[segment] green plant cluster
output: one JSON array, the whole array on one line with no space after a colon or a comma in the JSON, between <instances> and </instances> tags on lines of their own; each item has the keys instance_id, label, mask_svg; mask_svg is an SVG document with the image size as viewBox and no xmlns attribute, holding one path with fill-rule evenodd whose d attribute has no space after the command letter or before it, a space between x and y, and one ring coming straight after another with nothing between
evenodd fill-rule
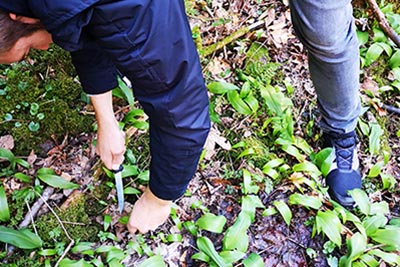
<instances>
[{"instance_id":1,"label":"green plant cluster","mask_svg":"<svg viewBox=\"0 0 400 267\"><path fill-rule=\"evenodd\" d=\"M80 84L76 81L69 55L57 46L53 46L49 51L33 51L29 57L33 64L25 62L1 66L0 87L0 135L11 134L15 142L15 152L19 155L26 154L33 149L41 151L39 145L43 143L53 135L59 138L67 133L76 134L89 130L93 121L92 117L80 115L80 110L84 107L84 103L80 100L82 92Z\"/></svg>"}]
</instances>

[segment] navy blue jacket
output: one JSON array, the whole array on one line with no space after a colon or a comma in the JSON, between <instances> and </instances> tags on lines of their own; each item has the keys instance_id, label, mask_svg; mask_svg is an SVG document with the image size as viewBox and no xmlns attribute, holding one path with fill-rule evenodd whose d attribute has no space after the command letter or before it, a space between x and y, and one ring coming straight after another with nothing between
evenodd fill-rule
<instances>
[{"instance_id":1,"label":"navy blue jacket","mask_svg":"<svg viewBox=\"0 0 400 267\"><path fill-rule=\"evenodd\" d=\"M150 126L150 145L152 157L150 167L150 187L155 194L164 199L176 199L184 192L189 181L195 172L198 160L209 129L208 98L196 49L193 42L185 11L183 0L2 0L0 4L1 9L24 16L39 18L52 35L54 43L71 52L72 61L75 66L84 90L89 94L99 94L117 87L117 73L120 72L131 80L135 95L149 116Z\"/></svg>"}]
</instances>

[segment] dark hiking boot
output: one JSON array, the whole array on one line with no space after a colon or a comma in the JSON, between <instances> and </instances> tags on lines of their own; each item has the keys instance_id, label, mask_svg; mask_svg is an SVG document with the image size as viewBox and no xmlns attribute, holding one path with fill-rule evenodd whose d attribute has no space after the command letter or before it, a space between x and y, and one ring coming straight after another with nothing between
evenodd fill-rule
<instances>
[{"instance_id":1,"label":"dark hiking boot","mask_svg":"<svg viewBox=\"0 0 400 267\"><path fill-rule=\"evenodd\" d=\"M325 143L326 147L332 147L336 157L332 164L329 172L326 178L326 183L329 187L328 192L331 198L343 206L349 208L354 207L355 202L347 192L350 190L362 187L362 181L359 169L359 163L356 146L358 141L357 137L354 131L349 133L343 134L332 133L324 134Z\"/></svg>"}]
</instances>

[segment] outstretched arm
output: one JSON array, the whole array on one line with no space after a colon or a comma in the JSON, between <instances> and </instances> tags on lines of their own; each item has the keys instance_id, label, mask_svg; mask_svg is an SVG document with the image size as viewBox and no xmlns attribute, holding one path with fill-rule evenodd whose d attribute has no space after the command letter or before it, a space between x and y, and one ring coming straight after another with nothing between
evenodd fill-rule
<instances>
[{"instance_id":1,"label":"outstretched arm","mask_svg":"<svg viewBox=\"0 0 400 267\"><path fill-rule=\"evenodd\" d=\"M100 156L105 166L109 169L113 169L124 161L125 145L125 133L119 129L118 122L114 115L112 101L112 90L105 93L90 96L95 112L98 125L96 151Z\"/></svg>"}]
</instances>

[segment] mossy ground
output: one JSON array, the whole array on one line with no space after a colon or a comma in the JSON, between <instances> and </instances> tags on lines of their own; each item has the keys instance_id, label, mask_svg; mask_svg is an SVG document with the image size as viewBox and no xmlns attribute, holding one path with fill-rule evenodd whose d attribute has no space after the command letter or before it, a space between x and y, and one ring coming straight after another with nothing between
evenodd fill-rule
<instances>
[{"instance_id":1,"label":"mossy ground","mask_svg":"<svg viewBox=\"0 0 400 267\"><path fill-rule=\"evenodd\" d=\"M40 152L39 145L53 136L60 138L66 134L77 134L85 131L89 131L94 118L90 116L84 116L79 113L85 107L85 103L81 100L82 90L77 78L68 53L55 45L48 51L33 51L28 58L30 63L22 62L17 64L0 66L0 135L11 134L15 141L14 153L20 155L28 154L32 148Z\"/></svg>"}]
</instances>

